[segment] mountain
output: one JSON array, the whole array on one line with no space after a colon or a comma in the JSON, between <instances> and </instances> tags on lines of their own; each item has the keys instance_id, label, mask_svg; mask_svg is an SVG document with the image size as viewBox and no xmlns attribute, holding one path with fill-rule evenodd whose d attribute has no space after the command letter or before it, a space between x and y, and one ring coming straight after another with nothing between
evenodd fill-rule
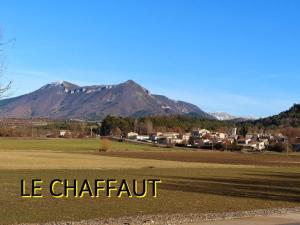
<instances>
[{"instance_id":1,"label":"mountain","mask_svg":"<svg viewBox=\"0 0 300 225\"><path fill-rule=\"evenodd\" d=\"M203 111L196 106L186 102L172 100L164 96L151 94L148 90L131 80L115 85L106 85L80 86L64 81L55 82L48 84L33 92L17 97L6 99L0 101L0 118L33 118L44 117L52 119L76 119L95 120L102 119L109 114L117 116L135 116L137 117L149 115L177 115L195 114L201 117L213 119L213 117Z\"/></svg>"},{"instance_id":2,"label":"mountain","mask_svg":"<svg viewBox=\"0 0 300 225\"><path fill-rule=\"evenodd\" d=\"M222 121L225 120L231 120L236 118L237 117L233 116L228 113L224 112L211 112L213 113L208 113L213 116L217 119Z\"/></svg>"},{"instance_id":3,"label":"mountain","mask_svg":"<svg viewBox=\"0 0 300 225\"><path fill-rule=\"evenodd\" d=\"M234 116L228 113L224 112L213 112L208 114L210 114L210 115L214 117L218 120L222 121L226 121L230 120L238 122L242 121L253 120L256 118L252 117L249 116L245 117Z\"/></svg>"},{"instance_id":4,"label":"mountain","mask_svg":"<svg viewBox=\"0 0 300 225\"><path fill-rule=\"evenodd\" d=\"M272 116L256 120L252 122L254 125L268 127L300 127L300 104L294 104L291 108L286 111L282 112L277 115Z\"/></svg>"}]
</instances>

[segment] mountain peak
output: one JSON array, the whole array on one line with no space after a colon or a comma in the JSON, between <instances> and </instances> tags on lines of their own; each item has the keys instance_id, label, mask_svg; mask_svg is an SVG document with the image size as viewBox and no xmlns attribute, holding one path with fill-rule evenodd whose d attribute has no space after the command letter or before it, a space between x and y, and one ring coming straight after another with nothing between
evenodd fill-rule
<instances>
[{"instance_id":1,"label":"mountain peak","mask_svg":"<svg viewBox=\"0 0 300 225\"><path fill-rule=\"evenodd\" d=\"M56 85L67 86L78 86L74 84L63 80L58 80L60 81L55 81L50 84Z\"/></svg>"},{"instance_id":2,"label":"mountain peak","mask_svg":"<svg viewBox=\"0 0 300 225\"><path fill-rule=\"evenodd\" d=\"M125 85L136 86L142 87L140 86L142 85L140 85L136 82L133 80L130 79L125 82L121 84Z\"/></svg>"},{"instance_id":3,"label":"mountain peak","mask_svg":"<svg viewBox=\"0 0 300 225\"><path fill-rule=\"evenodd\" d=\"M150 95L150 91L145 88L139 84L134 81L130 79L123 83L121 85L131 88L135 89L139 91L145 92L146 94Z\"/></svg>"},{"instance_id":4,"label":"mountain peak","mask_svg":"<svg viewBox=\"0 0 300 225\"><path fill-rule=\"evenodd\" d=\"M138 84L136 82L131 79L128 80L124 83L133 84Z\"/></svg>"},{"instance_id":5,"label":"mountain peak","mask_svg":"<svg viewBox=\"0 0 300 225\"><path fill-rule=\"evenodd\" d=\"M193 113L203 116L205 118L212 118L196 106L188 103L172 101L168 98L163 96L153 95L147 90L133 80L129 80L123 83L115 85L103 85L79 86L63 80L53 82L44 86L36 91L19 97L13 98L8 101L0 102L1 107L0 112L0 118L10 118L8 117L21 118L46 117L53 119L80 119L95 120L102 119L109 114L117 116L134 116L157 115L183 115Z\"/></svg>"},{"instance_id":6,"label":"mountain peak","mask_svg":"<svg viewBox=\"0 0 300 225\"><path fill-rule=\"evenodd\" d=\"M60 81L55 81L48 84L47 84L40 89L51 88L55 88L59 87L57 88L71 89L75 89L79 87L80 86L78 86L74 84L63 80L58 80Z\"/></svg>"},{"instance_id":7,"label":"mountain peak","mask_svg":"<svg viewBox=\"0 0 300 225\"><path fill-rule=\"evenodd\" d=\"M56 85L60 85L66 82L67 81L61 80L57 81L55 81L50 84Z\"/></svg>"},{"instance_id":8,"label":"mountain peak","mask_svg":"<svg viewBox=\"0 0 300 225\"><path fill-rule=\"evenodd\" d=\"M224 121L225 120L237 120L235 119L244 120L254 120L255 118L251 116L234 116L226 112L211 112L213 113L208 113L217 119L218 120Z\"/></svg>"}]
</instances>

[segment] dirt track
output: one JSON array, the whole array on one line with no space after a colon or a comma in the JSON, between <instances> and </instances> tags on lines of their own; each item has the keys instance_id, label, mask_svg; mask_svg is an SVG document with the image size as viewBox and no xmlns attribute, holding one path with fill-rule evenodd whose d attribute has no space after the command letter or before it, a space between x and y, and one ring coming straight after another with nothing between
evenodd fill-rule
<instances>
[{"instance_id":1,"label":"dirt track","mask_svg":"<svg viewBox=\"0 0 300 225\"><path fill-rule=\"evenodd\" d=\"M43 224L43 225L300 225L300 207L295 208L269 209L262 209L249 211L235 212L224 213L192 214L181 214L159 215L143 215L137 216L116 218L106 219L100 219L86 220L78 222L57 222L47 223ZM21 225L42 225L42 224L20 224Z\"/></svg>"},{"instance_id":2,"label":"dirt track","mask_svg":"<svg viewBox=\"0 0 300 225\"><path fill-rule=\"evenodd\" d=\"M186 225L300 225L300 213L288 213L290 214L282 215L265 216L259 217L253 217L249 218L237 219L221 221L217 221L198 223L191 223Z\"/></svg>"}]
</instances>

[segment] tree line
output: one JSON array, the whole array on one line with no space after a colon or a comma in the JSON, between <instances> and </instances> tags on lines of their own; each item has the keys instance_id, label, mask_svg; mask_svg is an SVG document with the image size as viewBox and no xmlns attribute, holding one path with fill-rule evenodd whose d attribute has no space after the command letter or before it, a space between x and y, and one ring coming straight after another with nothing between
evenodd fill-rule
<instances>
[{"instance_id":1,"label":"tree line","mask_svg":"<svg viewBox=\"0 0 300 225\"><path fill-rule=\"evenodd\" d=\"M126 134L131 131L136 132L140 134L149 134L153 132L167 132L171 131L181 133L189 132L193 129L198 128L203 128L208 129L214 131L219 131L226 132L232 129L235 125L235 123L228 121L221 121L209 119L205 119L195 116L186 116L182 115L164 116L160 115L143 117L139 118L125 117L117 117L109 115L102 121L100 134L104 136L117 134L121 133L125 135Z\"/></svg>"},{"instance_id":2,"label":"tree line","mask_svg":"<svg viewBox=\"0 0 300 225\"><path fill-rule=\"evenodd\" d=\"M141 134L148 134L154 132L167 132L171 131L181 133L189 132L194 129L197 128L207 129L213 131L229 133L232 131L232 128L237 128L238 134L244 136L249 133L271 133L276 134L281 133L289 137L300 137L300 105L294 105L292 108L275 116L265 118L256 120L242 121L222 121L202 118L198 116L182 115L162 116L164 115L148 116L139 118L127 117L117 117L109 115L102 121L101 130L100 134L105 136L115 134L122 134L124 135L131 131Z\"/></svg>"}]
</instances>

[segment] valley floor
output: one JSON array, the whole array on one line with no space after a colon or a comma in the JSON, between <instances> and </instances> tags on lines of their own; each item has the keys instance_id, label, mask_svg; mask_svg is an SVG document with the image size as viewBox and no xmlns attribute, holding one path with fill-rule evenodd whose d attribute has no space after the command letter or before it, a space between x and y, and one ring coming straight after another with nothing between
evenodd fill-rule
<instances>
[{"instance_id":1,"label":"valley floor","mask_svg":"<svg viewBox=\"0 0 300 225\"><path fill-rule=\"evenodd\" d=\"M270 155L251 155L236 153L206 152L189 152L185 150L176 150L116 142L110 143L109 152L99 153L100 140L32 139L0 139L0 219L2 224L39 223L61 221L76 221L102 218L102 221L112 218L137 216L158 215L164 216L178 214L203 214L228 213L262 209L287 208L300 207L300 156ZM104 196L97 198L65 198L57 199L47 194L42 198L20 198L20 183L22 179L29 180L40 177L47 185L52 179L77 179L81 181L85 179L93 180L98 178L105 179L117 179L138 180L154 178L162 179L162 184L158 185L157 198L146 197L141 199L135 198L108 198Z\"/></svg>"}]
</instances>

